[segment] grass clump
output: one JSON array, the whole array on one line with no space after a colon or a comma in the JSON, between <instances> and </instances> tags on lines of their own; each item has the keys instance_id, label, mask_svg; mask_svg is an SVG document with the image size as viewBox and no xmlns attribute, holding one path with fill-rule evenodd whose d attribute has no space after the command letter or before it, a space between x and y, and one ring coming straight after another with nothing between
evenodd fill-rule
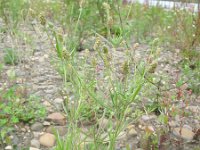
<instances>
[{"instance_id":1,"label":"grass clump","mask_svg":"<svg viewBox=\"0 0 200 150\"><path fill-rule=\"evenodd\" d=\"M17 53L16 50L15 50L11 48L6 48L8 49L5 49L4 59L4 63L10 65L17 65L19 61L19 58Z\"/></svg>"}]
</instances>

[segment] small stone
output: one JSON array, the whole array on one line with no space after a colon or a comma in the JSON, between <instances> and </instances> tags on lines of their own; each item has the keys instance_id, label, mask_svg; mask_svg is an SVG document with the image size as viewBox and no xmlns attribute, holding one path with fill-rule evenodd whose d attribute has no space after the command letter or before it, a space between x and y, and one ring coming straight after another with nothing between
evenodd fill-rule
<instances>
[{"instance_id":1,"label":"small stone","mask_svg":"<svg viewBox=\"0 0 200 150\"><path fill-rule=\"evenodd\" d=\"M43 124L45 126L50 126L52 124L50 122L46 121L44 121Z\"/></svg>"},{"instance_id":2,"label":"small stone","mask_svg":"<svg viewBox=\"0 0 200 150\"><path fill-rule=\"evenodd\" d=\"M40 149L32 147L30 147L29 150L40 150Z\"/></svg>"},{"instance_id":3,"label":"small stone","mask_svg":"<svg viewBox=\"0 0 200 150\"><path fill-rule=\"evenodd\" d=\"M178 137L186 140L192 140L195 134L190 130L187 128L178 128L180 127L176 128L173 130L173 134ZM181 134L180 132L181 130Z\"/></svg>"},{"instance_id":4,"label":"small stone","mask_svg":"<svg viewBox=\"0 0 200 150\"><path fill-rule=\"evenodd\" d=\"M43 104L45 106L50 107L51 105L48 101L44 101Z\"/></svg>"},{"instance_id":5,"label":"small stone","mask_svg":"<svg viewBox=\"0 0 200 150\"><path fill-rule=\"evenodd\" d=\"M5 149L6 150L12 150L13 149L12 146L8 145L10 146L6 146Z\"/></svg>"},{"instance_id":6,"label":"small stone","mask_svg":"<svg viewBox=\"0 0 200 150\"><path fill-rule=\"evenodd\" d=\"M55 131L58 132L59 135L62 136L66 135L67 131L67 127L65 126L57 126L53 127L55 126L51 126L47 128L46 131L48 133L52 133L52 135Z\"/></svg>"},{"instance_id":7,"label":"small stone","mask_svg":"<svg viewBox=\"0 0 200 150\"><path fill-rule=\"evenodd\" d=\"M147 126L145 129L145 130L147 133L151 133L155 132L154 128L152 127L154 126Z\"/></svg>"},{"instance_id":8,"label":"small stone","mask_svg":"<svg viewBox=\"0 0 200 150\"><path fill-rule=\"evenodd\" d=\"M127 132L128 138L129 138L133 137L137 135L137 131L135 129L134 125L131 125L127 127L128 131Z\"/></svg>"},{"instance_id":9,"label":"small stone","mask_svg":"<svg viewBox=\"0 0 200 150\"><path fill-rule=\"evenodd\" d=\"M143 130L145 129L145 127L141 125L138 125L139 128Z\"/></svg>"},{"instance_id":10,"label":"small stone","mask_svg":"<svg viewBox=\"0 0 200 150\"><path fill-rule=\"evenodd\" d=\"M48 115L47 120L49 120L57 124L61 125L65 125L66 123L66 119L64 115L58 112L54 112L56 113L51 113L53 114Z\"/></svg>"},{"instance_id":11,"label":"small stone","mask_svg":"<svg viewBox=\"0 0 200 150\"><path fill-rule=\"evenodd\" d=\"M26 129L25 128L21 128L21 131L26 132Z\"/></svg>"},{"instance_id":12,"label":"small stone","mask_svg":"<svg viewBox=\"0 0 200 150\"><path fill-rule=\"evenodd\" d=\"M42 135L39 140L41 145L48 147L53 147L55 144L56 139L54 135L49 133L46 133Z\"/></svg>"},{"instance_id":13,"label":"small stone","mask_svg":"<svg viewBox=\"0 0 200 150\"><path fill-rule=\"evenodd\" d=\"M44 62L45 60L45 58L44 57L40 57L39 60L39 62Z\"/></svg>"},{"instance_id":14,"label":"small stone","mask_svg":"<svg viewBox=\"0 0 200 150\"><path fill-rule=\"evenodd\" d=\"M64 100L61 98L57 98L53 101L58 104L62 104Z\"/></svg>"},{"instance_id":15,"label":"small stone","mask_svg":"<svg viewBox=\"0 0 200 150\"><path fill-rule=\"evenodd\" d=\"M145 115L144 115L140 118L144 121L148 121L151 120L155 118L155 116L151 115L153 116Z\"/></svg>"},{"instance_id":16,"label":"small stone","mask_svg":"<svg viewBox=\"0 0 200 150\"><path fill-rule=\"evenodd\" d=\"M46 54L45 53L44 58L48 58L49 56L50 55Z\"/></svg>"},{"instance_id":17,"label":"small stone","mask_svg":"<svg viewBox=\"0 0 200 150\"><path fill-rule=\"evenodd\" d=\"M31 146L35 148L40 148L40 142L38 140L34 139L32 140L31 141Z\"/></svg>"},{"instance_id":18,"label":"small stone","mask_svg":"<svg viewBox=\"0 0 200 150\"><path fill-rule=\"evenodd\" d=\"M31 126L31 130L34 131L41 131L43 127L42 123L38 122L37 122L32 125Z\"/></svg>"},{"instance_id":19,"label":"small stone","mask_svg":"<svg viewBox=\"0 0 200 150\"><path fill-rule=\"evenodd\" d=\"M35 137L36 139L40 137L41 133L40 135L40 132L33 132L34 139Z\"/></svg>"}]
</instances>

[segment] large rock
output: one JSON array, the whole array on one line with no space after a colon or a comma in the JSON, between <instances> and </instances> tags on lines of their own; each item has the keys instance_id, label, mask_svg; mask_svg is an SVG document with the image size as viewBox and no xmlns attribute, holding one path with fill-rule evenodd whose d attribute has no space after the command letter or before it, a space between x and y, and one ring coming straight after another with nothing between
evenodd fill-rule
<instances>
[{"instance_id":1,"label":"large rock","mask_svg":"<svg viewBox=\"0 0 200 150\"><path fill-rule=\"evenodd\" d=\"M186 128L182 127L184 128L177 127L179 128L174 128L173 133L174 135L180 138L187 140L190 140L188 141L192 140L195 134L196 133L193 133L190 129Z\"/></svg>"},{"instance_id":2,"label":"large rock","mask_svg":"<svg viewBox=\"0 0 200 150\"><path fill-rule=\"evenodd\" d=\"M56 139L54 135L49 133L46 133L42 135L39 140L40 144L47 147L53 147L55 145Z\"/></svg>"},{"instance_id":3,"label":"large rock","mask_svg":"<svg viewBox=\"0 0 200 150\"><path fill-rule=\"evenodd\" d=\"M48 120L60 125L65 125L66 123L66 119L64 115L58 112L54 112L56 113L53 113L49 115L48 114L47 120Z\"/></svg>"}]
</instances>

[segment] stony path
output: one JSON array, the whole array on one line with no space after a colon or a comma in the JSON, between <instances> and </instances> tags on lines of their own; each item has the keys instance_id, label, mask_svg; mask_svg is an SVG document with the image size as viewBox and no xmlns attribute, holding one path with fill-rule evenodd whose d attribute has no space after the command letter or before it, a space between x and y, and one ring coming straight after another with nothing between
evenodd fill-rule
<instances>
[{"instance_id":1,"label":"stony path","mask_svg":"<svg viewBox=\"0 0 200 150\"><path fill-rule=\"evenodd\" d=\"M43 150L50 149L46 147L52 147L55 143L55 136L52 134L53 128L57 128L61 135L65 134L67 130L65 126L66 122L65 115L61 114L62 110L62 103L63 101L60 96L60 92L62 88L62 79L60 75L56 71L52 64L52 59L55 54L54 54L51 46L49 45L47 36L40 37L40 34L36 34L36 32L29 29L23 30L24 34L30 35L32 38L32 47L27 47L23 46L23 42L19 40L18 54L19 54L22 62L15 66L6 66L4 71L2 75L4 78L0 81L0 85L9 84L9 82L7 77L10 70L14 70L16 74L16 84L21 85L26 87L28 94L32 94L38 96L41 100L41 104L45 106L47 111L47 117L44 121L40 121L40 119L35 123L31 125L21 123L15 126L15 132L11 133L10 138L12 142L6 145L5 149L11 149L12 145L17 145L18 149L33 147L29 149L35 150L38 149ZM5 34L0 44L0 60L3 61L3 51L5 48L12 47L13 40L10 36Z\"/></svg>"},{"instance_id":2,"label":"stony path","mask_svg":"<svg viewBox=\"0 0 200 150\"><path fill-rule=\"evenodd\" d=\"M47 36L41 36L41 34L30 29L24 29L23 32L33 38L30 48L20 40L18 42L19 55L20 54L23 62L15 66L6 66L2 76L4 77L0 82L0 86L8 82L7 74L9 70L15 70L17 78L17 84L24 85L26 86L29 94L38 95L41 100L41 104L45 106L47 110L47 116L44 121L39 119L33 124L25 124L21 123L15 126L15 131L10 134L11 143L6 145L6 149L11 149L12 145L16 145L19 150L23 148L28 148L31 150L48 150L55 145L55 137L53 134L53 128L57 129L57 130L62 137L67 133L66 121L66 117L63 113L62 104L63 100L60 94L62 87L62 79L53 66L52 58L56 55L49 44ZM118 139L119 141L119 149L123 149L128 142L131 146L131 148L141 147L144 149L146 148L141 146L148 143L143 143L142 136L146 130L153 132L157 129L162 127L163 125L159 123L158 116L151 114L142 116L135 123L128 126L125 130L121 132ZM183 118L179 115L169 122L172 132L170 136L178 138L193 139L195 130L200 129L200 121L198 117L200 114L200 110L198 106L200 103L200 98L195 97L191 99L191 103L187 106L186 110L193 114L189 117L185 117ZM170 51L163 51L159 59L159 63L155 74L161 74L163 73L171 79L168 80L174 80L177 68L174 65L178 63L179 59L177 55ZM12 39L5 34L0 43L0 61L2 61L3 55L3 49L7 47L11 47ZM145 59L146 55L143 55L148 52L149 47L141 44L136 51L136 56L140 59ZM114 54L114 57L116 54L116 61L123 59L123 51L119 51ZM183 126L184 134L180 135L179 132L181 119ZM109 121L105 118L102 123L106 130ZM180 109L182 108L181 102L179 102L175 105ZM190 142L184 149L191 149L192 147ZM84 56L84 52L81 52Z\"/></svg>"}]
</instances>

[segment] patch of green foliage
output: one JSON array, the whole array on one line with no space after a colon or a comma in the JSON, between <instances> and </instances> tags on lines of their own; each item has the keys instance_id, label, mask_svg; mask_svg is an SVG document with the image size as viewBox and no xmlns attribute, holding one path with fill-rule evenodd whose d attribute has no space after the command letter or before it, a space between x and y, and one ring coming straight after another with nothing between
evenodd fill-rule
<instances>
[{"instance_id":1,"label":"patch of green foliage","mask_svg":"<svg viewBox=\"0 0 200 150\"><path fill-rule=\"evenodd\" d=\"M45 110L43 106L41 106L39 99L35 96L28 96L26 95L24 87L18 86L13 86L8 89L1 89L0 92L0 116L1 138L5 138L7 133L13 126L14 125L20 122L29 123L27 122L32 122L36 119L44 117L45 113Z\"/></svg>"},{"instance_id":2,"label":"patch of green foliage","mask_svg":"<svg viewBox=\"0 0 200 150\"><path fill-rule=\"evenodd\" d=\"M182 69L183 73L182 78L183 78L187 81L188 87L193 92L197 94L199 94L200 92L200 88L199 90L200 84L200 56L200 52L196 50L184 50L182 53L183 59L184 57L182 64Z\"/></svg>"},{"instance_id":3,"label":"patch of green foliage","mask_svg":"<svg viewBox=\"0 0 200 150\"><path fill-rule=\"evenodd\" d=\"M18 54L17 54L16 50L15 50L11 48L8 48L4 50L5 54L4 55L4 62L5 64L14 65L18 64L19 60Z\"/></svg>"},{"instance_id":4,"label":"patch of green foliage","mask_svg":"<svg viewBox=\"0 0 200 150\"><path fill-rule=\"evenodd\" d=\"M27 2L23 0L8 0L10 1L4 0L0 0L0 16L4 21L4 23L8 26L6 27L11 27L12 30L12 28L14 29L18 26L19 22L23 20L26 16L28 7Z\"/></svg>"}]
</instances>

